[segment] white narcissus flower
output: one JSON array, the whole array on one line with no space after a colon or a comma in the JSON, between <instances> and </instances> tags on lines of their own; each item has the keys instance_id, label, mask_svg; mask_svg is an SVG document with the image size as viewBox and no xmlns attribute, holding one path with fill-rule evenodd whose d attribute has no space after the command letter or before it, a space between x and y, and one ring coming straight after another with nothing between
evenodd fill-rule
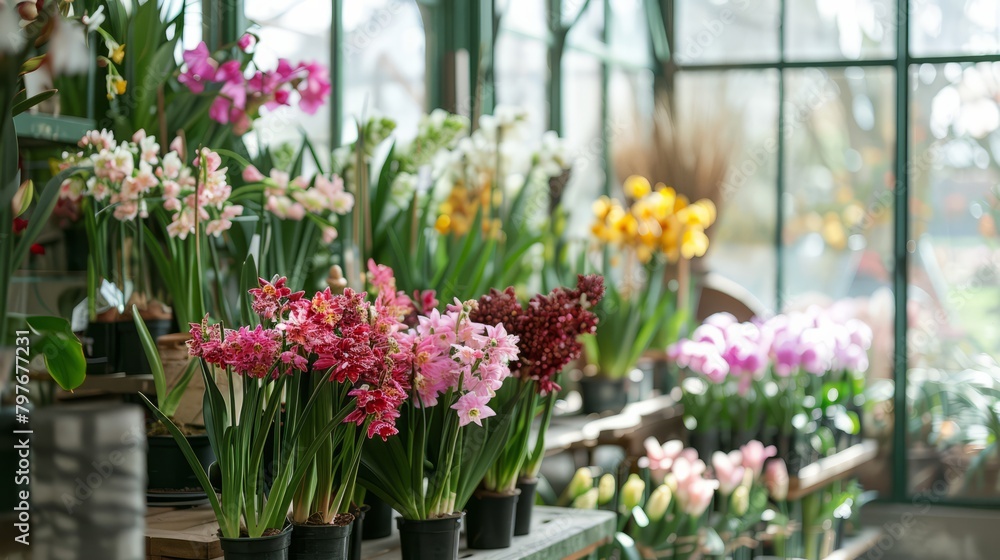
<instances>
[{"instance_id":1,"label":"white narcissus flower","mask_svg":"<svg viewBox=\"0 0 1000 560\"><path fill-rule=\"evenodd\" d=\"M88 69L91 61L90 56L90 51L86 43L86 29L80 23L57 16L54 24L55 28L48 42L46 58L53 76L68 75L84 72Z\"/></svg>"}]
</instances>

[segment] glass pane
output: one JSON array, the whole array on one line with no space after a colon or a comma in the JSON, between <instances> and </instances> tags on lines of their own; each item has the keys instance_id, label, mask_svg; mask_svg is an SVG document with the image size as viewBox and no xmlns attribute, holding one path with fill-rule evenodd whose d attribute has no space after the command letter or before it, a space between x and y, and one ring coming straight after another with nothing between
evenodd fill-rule
<instances>
[{"instance_id":1,"label":"glass pane","mask_svg":"<svg viewBox=\"0 0 1000 560\"><path fill-rule=\"evenodd\" d=\"M778 25L779 21L779 0L717 0L710 2L703 0L677 0L677 31L676 58L683 63L698 63L752 61L776 61L779 57Z\"/></svg>"},{"instance_id":2,"label":"glass pane","mask_svg":"<svg viewBox=\"0 0 1000 560\"><path fill-rule=\"evenodd\" d=\"M808 69L787 72L783 131L786 143L783 245L785 250L783 273L786 307L802 309L810 305L834 306L838 314L863 320L875 331L869 378L891 379L893 368L893 221L895 121L895 78L891 68L853 68L839 69Z\"/></svg>"},{"instance_id":3,"label":"glass pane","mask_svg":"<svg viewBox=\"0 0 1000 560\"><path fill-rule=\"evenodd\" d=\"M585 6L583 0L563 0L563 25L574 24L567 37L567 45L592 49L603 49L604 41L604 7L603 2L592 1ZM586 6L586 11L580 16L580 10Z\"/></svg>"},{"instance_id":4,"label":"glass pane","mask_svg":"<svg viewBox=\"0 0 1000 560\"><path fill-rule=\"evenodd\" d=\"M345 39L344 50L344 113L346 118L343 139L347 141L356 138L356 124L350 119L364 119L376 114L388 115L397 122L397 137L410 139L415 135L418 122L425 109L425 34L416 0L372 0L364 2L344 2L343 15Z\"/></svg>"},{"instance_id":5,"label":"glass pane","mask_svg":"<svg viewBox=\"0 0 1000 560\"><path fill-rule=\"evenodd\" d=\"M911 2L910 28L911 53L916 56L948 55L953 54L989 54L1000 53L1000 3L995 0L922 0Z\"/></svg>"},{"instance_id":6,"label":"glass pane","mask_svg":"<svg viewBox=\"0 0 1000 560\"><path fill-rule=\"evenodd\" d=\"M908 352L910 369L908 375L911 412L909 456L911 491L931 490L949 497L998 497L996 462L988 448L996 444L997 396L1000 389L1000 370L995 361L1000 352L1000 326L996 319L1000 304L1000 237L997 229L1000 207L1000 62L971 65L922 65L912 69L911 187L912 193Z\"/></svg>"},{"instance_id":7,"label":"glass pane","mask_svg":"<svg viewBox=\"0 0 1000 560\"><path fill-rule=\"evenodd\" d=\"M568 150L575 158L572 176L563 200L581 200L589 210L589 203L602 193L605 182L601 112L603 95L601 62L595 56L573 50L567 50L564 54L562 67L563 75L562 110L563 135ZM589 225L590 215L586 210L572 213L576 220L570 227L582 232Z\"/></svg>"},{"instance_id":8,"label":"glass pane","mask_svg":"<svg viewBox=\"0 0 1000 560\"><path fill-rule=\"evenodd\" d=\"M332 16L330 3L322 0L308 0L292 4L279 4L265 0L244 0L245 16L260 27L255 32L261 37L256 47L254 60L261 68L270 69L276 68L279 58L287 59L292 63L315 61L329 68L330 64L330 31ZM249 134L244 137L248 144L256 144L258 137L264 145L275 145L285 142L300 143L303 129L316 147L318 154L330 152L330 100L313 115L309 115L296 108L284 106L266 114L255 125L256 134Z\"/></svg>"},{"instance_id":9,"label":"glass pane","mask_svg":"<svg viewBox=\"0 0 1000 560\"><path fill-rule=\"evenodd\" d=\"M525 37L503 29L498 32L494 77L496 92L496 103L524 108L528 112L529 126L535 137L539 137L548 127L548 108L546 88L549 73L546 58L547 48L545 43L538 39Z\"/></svg>"},{"instance_id":10,"label":"glass pane","mask_svg":"<svg viewBox=\"0 0 1000 560\"><path fill-rule=\"evenodd\" d=\"M610 31L611 52L615 59L627 61L637 65L648 66L652 64L649 23L647 19L643 0L612 0L611 4L612 12L612 27Z\"/></svg>"},{"instance_id":11,"label":"glass pane","mask_svg":"<svg viewBox=\"0 0 1000 560\"><path fill-rule=\"evenodd\" d=\"M678 124L686 150L697 155L692 161L710 161L707 155L719 156L717 165L725 166L724 180L713 198L719 208L717 223L707 231L712 241L706 257L706 269L746 289L753 301L745 302L763 310L774 310L776 281L775 230L776 217L778 71L679 72L677 83L677 109L682 118ZM699 187L697 197L710 195L704 187ZM735 133L727 126L726 122L735 123ZM674 184L679 191L685 190L684 185ZM755 273L746 274L749 266Z\"/></svg>"},{"instance_id":12,"label":"glass pane","mask_svg":"<svg viewBox=\"0 0 1000 560\"><path fill-rule=\"evenodd\" d=\"M890 58L895 56L896 0L857 0L832 2L828 0L786 0L786 58L790 60L853 60L871 58Z\"/></svg>"},{"instance_id":13,"label":"glass pane","mask_svg":"<svg viewBox=\"0 0 1000 560\"><path fill-rule=\"evenodd\" d=\"M502 27L518 31L539 37L544 37L548 34L547 13L546 6L547 0L497 0L495 7L496 13L500 14Z\"/></svg>"}]
</instances>

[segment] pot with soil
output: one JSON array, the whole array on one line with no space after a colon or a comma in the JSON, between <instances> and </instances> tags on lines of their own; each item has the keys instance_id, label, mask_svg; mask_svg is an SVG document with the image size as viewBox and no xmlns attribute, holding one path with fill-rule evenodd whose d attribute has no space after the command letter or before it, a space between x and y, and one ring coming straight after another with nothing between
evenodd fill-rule
<instances>
[{"instance_id":1,"label":"pot with soil","mask_svg":"<svg viewBox=\"0 0 1000 560\"><path fill-rule=\"evenodd\" d=\"M201 499L205 497L201 484L188 463L180 447L162 424L157 422L150 427L147 434L147 501L159 505ZM215 458L208 436L202 426L181 425L180 426L200 463L207 473Z\"/></svg>"},{"instance_id":2,"label":"pot with soil","mask_svg":"<svg viewBox=\"0 0 1000 560\"><path fill-rule=\"evenodd\" d=\"M321 518L317 513L315 521L311 518L304 524L294 525L288 556L289 560L345 560L349 558L350 543L353 526L354 516L350 514L340 514L335 517L332 524L323 523Z\"/></svg>"},{"instance_id":3,"label":"pot with soil","mask_svg":"<svg viewBox=\"0 0 1000 560\"><path fill-rule=\"evenodd\" d=\"M283 530L269 530L265 532L264 536L257 538L242 537L238 538L227 538L219 537L225 560L288 560L293 530L292 526L290 525Z\"/></svg>"},{"instance_id":4,"label":"pot with soil","mask_svg":"<svg viewBox=\"0 0 1000 560\"><path fill-rule=\"evenodd\" d=\"M126 314L116 325L117 331L116 366L118 371L122 371L128 375L147 375L151 373L150 365L143 351L138 331L130 313ZM169 308L159 302L153 301L140 308L140 314L154 341L172 331L172 314Z\"/></svg>"},{"instance_id":5,"label":"pot with soil","mask_svg":"<svg viewBox=\"0 0 1000 560\"><path fill-rule=\"evenodd\" d=\"M628 403L627 378L613 378L602 376L583 376L579 382L579 386L582 399L582 410L584 414L619 413Z\"/></svg>"},{"instance_id":6,"label":"pot with soil","mask_svg":"<svg viewBox=\"0 0 1000 560\"><path fill-rule=\"evenodd\" d=\"M458 560L459 545L462 522L462 514L456 513L448 516L422 520L408 520L401 517L396 518L400 539L400 552L403 560Z\"/></svg>"},{"instance_id":7,"label":"pot with soil","mask_svg":"<svg viewBox=\"0 0 1000 560\"><path fill-rule=\"evenodd\" d=\"M474 493L466 507L466 534L469 549L497 549L510 547L514 533L514 525L516 513L516 506L519 499L520 491L515 489L514 493L498 493L481 490Z\"/></svg>"}]
</instances>

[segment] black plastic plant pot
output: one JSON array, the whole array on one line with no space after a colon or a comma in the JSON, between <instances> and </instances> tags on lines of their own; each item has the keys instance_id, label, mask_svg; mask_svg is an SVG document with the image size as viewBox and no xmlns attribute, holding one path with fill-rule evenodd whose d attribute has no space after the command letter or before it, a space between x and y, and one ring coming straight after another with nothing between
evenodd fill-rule
<instances>
[{"instance_id":1,"label":"black plastic plant pot","mask_svg":"<svg viewBox=\"0 0 1000 560\"><path fill-rule=\"evenodd\" d=\"M396 519L400 537L400 545L402 560L458 560L460 533L462 522L462 517L457 514L447 517L424 520L408 520L398 517Z\"/></svg>"},{"instance_id":2,"label":"black plastic plant pot","mask_svg":"<svg viewBox=\"0 0 1000 560\"><path fill-rule=\"evenodd\" d=\"M516 512L514 528L514 536L522 536L530 534L532 515L535 502L535 498L538 481L537 479L520 479L516 487L520 492L516 507Z\"/></svg>"},{"instance_id":3,"label":"black plastic plant pot","mask_svg":"<svg viewBox=\"0 0 1000 560\"><path fill-rule=\"evenodd\" d=\"M291 535L291 543L288 553L289 560L345 560L349 559L350 538L353 527L353 521L344 525L295 525Z\"/></svg>"},{"instance_id":4,"label":"black plastic plant pot","mask_svg":"<svg viewBox=\"0 0 1000 560\"><path fill-rule=\"evenodd\" d=\"M117 350L116 343L118 339L117 323L109 322L93 322L88 325L83 335L84 348L88 375L99 375L119 372L117 366Z\"/></svg>"},{"instance_id":5,"label":"black plastic plant pot","mask_svg":"<svg viewBox=\"0 0 1000 560\"><path fill-rule=\"evenodd\" d=\"M116 369L128 375L141 375L150 374L151 370L143 349L134 321L129 320L116 323L117 327L117 350ZM168 319L146 320L146 326L153 340L157 340L159 337L170 333L172 321Z\"/></svg>"},{"instance_id":6,"label":"black plastic plant pot","mask_svg":"<svg viewBox=\"0 0 1000 560\"><path fill-rule=\"evenodd\" d=\"M514 527L517 507L520 491L516 489L513 494L502 494L482 492L478 492L472 496L466 507L466 535L468 548L481 550L509 548L514 535Z\"/></svg>"},{"instance_id":7,"label":"black plastic plant pot","mask_svg":"<svg viewBox=\"0 0 1000 560\"><path fill-rule=\"evenodd\" d=\"M606 412L619 413L627 403L626 379L613 379L602 377L584 377L579 380L579 385L582 398L582 410L584 414L598 414Z\"/></svg>"},{"instance_id":8,"label":"black plastic plant pot","mask_svg":"<svg viewBox=\"0 0 1000 560\"><path fill-rule=\"evenodd\" d=\"M365 505L369 508L365 514L361 535L363 540L371 540L385 538L391 535L392 529L392 520L393 512L391 506L374 495L369 492L365 499Z\"/></svg>"},{"instance_id":9,"label":"black plastic plant pot","mask_svg":"<svg viewBox=\"0 0 1000 560\"><path fill-rule=\"evenodd\" d=\"M364 504L360 509L356 509L352 511L355 516L352 526L349 547L349 560L362 560L362 540L363 530L366 514L369 507Z\"/></svg>"},{"instance_id":10,"label":"black plastic plant pot","mask_svg":"<svg viewBox=\"0 0 1000 560\"><path fill-rule=\"evenodd\" d=\"M173 437L167 436L148 436L147 467L147 487L152 494L158 491L201 491L201 485ZM187 439L203 468L208 472L210 465L216 460L207 435L188 435Z\"/></svg>"},{"instance_id":11,"label":"black plastic plant pot","mask_svg":"<svg viewBox=\"0 0 1000 560\"><path fill-rule=\"evenodd\" d=\"M271 536L256 538L219 538L225 560L288 560L290 547L292 539L292 527L288 526L280 533Z\"/></svg>"}]
</instances>

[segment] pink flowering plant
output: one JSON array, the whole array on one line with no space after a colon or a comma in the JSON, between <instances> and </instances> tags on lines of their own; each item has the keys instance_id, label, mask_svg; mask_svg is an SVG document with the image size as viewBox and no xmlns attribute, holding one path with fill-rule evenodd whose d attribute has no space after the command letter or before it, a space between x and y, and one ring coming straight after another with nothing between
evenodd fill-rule
<instances>
[{"instance_id":1,"label":"pink flowering plant","mask_svg":"<svg viewBox=\"0 0 1000 560\"><path fill-rule=\"evenodd\" d=\"M127 141L120 141L108 130L92 130L79 140L77 153L64 153L60 168L78 168L60 185L60 198L80 204L90 248L88 264L88 289L91 318L96 315L95 296L98 282L116 272L123 289L126 279L145 287L150 274L147 260L152 260L172 299L172 306L180 324L186 324L204 315L205 303L202 287L202 259L213 246L205 242L208 235L217 238L232 227L234 219L243 214L243 206L230 199L232 191L218 153L203 147L189 161L183 138L178 137L165 149L151 136L141 129ZM133 255L109 252L107 247L132 247Z\"/></svg>"},{"instance_id":2,"label":"pink flowering plant","mask_svg":"<svg viewBox=\"0 0 1000 560\"><path fill-rule=\"evenodd\" d=\"M208 494L224 537L261 536L269 529L283 529L291 506L293 523L349 523L348 511L354 491L363 444L372 439L383 441L396 436L399 410L410 394L411 348L400 320L402 309L394 304L394 294L381 293L373 299L349 288L338 294L327 289L307 298L304 292L292 292L283 277L270 280L258 279L256 287L248 289L247 323L234 330L204 319L190 326L189 354L200 360L206 385L205 412L206 429L221 472L221 500L175 425L158 409L150 404L160 421L173 433ZM230 391L228 400L215 382L217 369L225 372L230 387L242 383L243 399L239 406ZM274 456L265 457L265 440L273 434ZM269 492L265 491L264 469L274 473Z\"/></svg>"},{"instance_id":3,"label":"pink flowering plant","mask_svg":"<svg viewBox=\"0 0 1000 560\"><path fill-rule=\"evenodd\" d=\"M401 344L412 356L407 371L410 396L400 411L400 436L366 445L360 482L365 488L387 502L406 519L419 520L456 515L461 512L487 470L501 451L508 436L511 419L511 407L498 405L496 396L511 376L510 364L519 358L518 337L508 333L503 324L476 322L472 318L478 304L474 299L465 303L456 300L443 311L423 308L412 327L402 335ZM378 279L383 288L380 293L395 290L395 285ZM397 292L397 303L414 304L401 292ZM369 269L376 278L385 271Z\"/></svg>"},{"instance_id":4,"label":"pink flowering plant","mask_svg":"<svg viewBox=\"0 0 1000 560\"><path fill-rule=\"evenodd\" d=\"M764 514L777 503L784 503L788 490L787 470L782 478L784 463L781 459L773 459L777 449L752 440L736 451L714 453L709 460L702 460L694 448L685 448L682 442L675 440L661 444L651 437L645 443L647 454L638 461L643 474L629 479L623 487L619 505L620 525L634 541L640 557L646 559L665 558L687 559L709 557L739 557L755 547L761 536L757 533L760 522L769 517Z\"/></svg>"},{"instance_id":5,"label":"pink flowering plant","mask_svg":"<svg viewBox=\"0 0 1000 560\"><path fill-rule=\"evenodd\" d=\"M708 445L730 446L755 436L776 442L795 467L801 466L794 455L804 453L794 434L817 435L813 440L821 444L810 453L826 454L852 442L860 432L860 408L863 402L864 374L868 367L868 350L871 345L872 331L867 325L854 319L840 320L814 309L809 311L778 315L770 319L740 323L728 314L712 315L688 337L671 346L667 352L685 376L681 384L686 426L698 434L717 433L719 440Z\"/></svg>"},{"instance_id":6,"label":"pink flowering plant","mask_svg":"<svg viewBox=\"0 0 1000 560\"><path fill-rule=\"evenodd\" d=\"M546 295L537 294L524 305L519 302L512 286L503 291L494 289L479 299L471 314L473 320L489 324L498 324L519 338L520 355L509 365L518 382L505 385L498 393L498 401L512 403L514 416L510 438L497 460L486 473L482 482L482 489L492 493L510 494L514 492L519 478L534 479L538 476L545 448L545 437L552 415L559 386L558 378L567 364L581 355L583 347L579 339L580 335L591 334L597 329L597 317L592 311L604 295L603 277L595 275L585 276L579 275L576 288L556 288ZM533 449L529 446L534 420L539 413L542 418Z\"/></svg>"},{"instance_id":7,"label":"pink flowering plant","mask_svg":"<svg viewBox=\"0 0 1000 560\"><path fill-rule=\"evenodd\" d=\"M212 53L204 42L183 53L183 62L177 81L195 95L211 97L212 101L207 115L214 121L227 126L238 136L250 130L254 120L260 116L261 108L270 111L297 102L299 109L310 115L315 114L329 96L331 87L327 67L315 62L302 62L295 64L280 58L275 69L262 69L253 61L258 37L252 34L244 34L237 43L237 49L228 48Z\"/></svg>"}]
</instances>

